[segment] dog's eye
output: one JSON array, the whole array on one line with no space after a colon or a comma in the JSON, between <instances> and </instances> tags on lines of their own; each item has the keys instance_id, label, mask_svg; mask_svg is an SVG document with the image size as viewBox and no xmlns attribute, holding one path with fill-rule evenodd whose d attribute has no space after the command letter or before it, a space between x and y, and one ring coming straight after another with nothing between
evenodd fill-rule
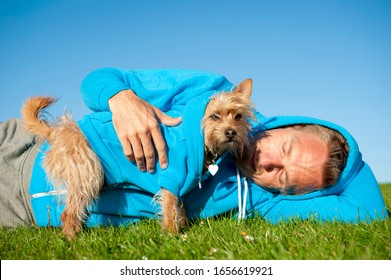
<instances>
[{"instance_id":1,"label":"dog's eye","mask_svg":"<svg viewBox=\"0 0 391 280\"><path fill-rule=\"evenodd\" d=\"M241 114L237 114L235 117L235 120L240 121L242 119L242 115Z\"/></svg>"},{"instance_id":2,"label":"dog's eye","mask_svg":"<svg viewBox=\"0 0 391 280\"><path fill-rule=\"evenodd\" d=\"M216 114L213 114L209 117L213 120L216 121L220 119L220 116Z\"/></svg>"}]
</instances>

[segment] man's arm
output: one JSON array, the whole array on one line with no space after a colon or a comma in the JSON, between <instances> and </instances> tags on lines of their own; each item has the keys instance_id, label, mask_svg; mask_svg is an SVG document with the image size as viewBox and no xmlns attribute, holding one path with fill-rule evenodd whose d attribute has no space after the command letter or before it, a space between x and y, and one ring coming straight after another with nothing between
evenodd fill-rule
<instances>
[{"instance_id":1,"label":"man's arm","mask_svg":"<svg viewBox=\"0 0 391 280\"><path fill-rule=\"evenodd\" d=\"M177 125L181 122L181 118L174 118L165 114L158 108L138 97L132 89L131 81L133 79L137 80L137 76L130 71L126 72L119 69L107 68L102 68L91 73L82 81L81 90L84 101L89 108L94 111L111 111L113 115L113 124L123 149L125 155L131 161L135 161L140 171L154 172L155 168L155 145L161 168L165 169L168 165L168 161L165 141L160 130L159 123L169 126L173 126Z\"/></svg>"}]
</instances>

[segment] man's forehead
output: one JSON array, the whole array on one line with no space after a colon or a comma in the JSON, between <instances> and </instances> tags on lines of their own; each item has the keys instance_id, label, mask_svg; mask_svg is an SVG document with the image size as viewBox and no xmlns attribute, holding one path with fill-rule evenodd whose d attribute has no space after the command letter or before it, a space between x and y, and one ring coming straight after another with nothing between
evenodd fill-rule
<instances>
[{"instance_id":1,"label":"man's forehead","mask_svg":"<svg viewBox=\"0 0 391 280\"><path fill-rule=\"evenodd\" d=\"M295 189L300 192L312 188L319 189L323 184L323 167L327 157L327 144L319 138L313 135L309 135L309 137L292 137L292 143L290 161L290 166L288 166L289 189Z\"/></svg>"}]
</instances>

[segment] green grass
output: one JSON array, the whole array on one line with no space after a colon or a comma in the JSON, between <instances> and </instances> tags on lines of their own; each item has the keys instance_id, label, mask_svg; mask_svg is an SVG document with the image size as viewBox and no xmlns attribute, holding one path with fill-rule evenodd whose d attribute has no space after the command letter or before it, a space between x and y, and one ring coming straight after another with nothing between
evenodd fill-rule
<instances>
[{"instance_id":1,"label":"green grass","mask_svg":"<svg viewBox=\"0 0 391 280\"><path fill-rule=\"evenodd\" d=\"M88 259L92 260L101 259L109 260L114 259L194 259L198 260L211 259L293 259L297 260L310 259L322 260L349 259L355 260L360 259L370 260L375 259L391 259L391 220L354 224L328 223L319 223L315 221L294 221L273 225L266 222L261 219L251 219L239 223L235 220L228 217L216 219L198 220L184 231L183 235L177 237L167 234L161 234L159 222L154 220L144 221L130 227L85 229L75 240L68 242L61 236L59 228L22 227L10 229L0 228L0 259ZM388 209L391 209L391 184L382 184L382 190Z\"/></svg>"}]
</instances>

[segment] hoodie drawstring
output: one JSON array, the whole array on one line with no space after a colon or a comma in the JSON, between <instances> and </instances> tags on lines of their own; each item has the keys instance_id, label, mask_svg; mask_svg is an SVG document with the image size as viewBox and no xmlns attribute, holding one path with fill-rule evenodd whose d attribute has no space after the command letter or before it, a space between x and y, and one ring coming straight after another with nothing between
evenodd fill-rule
<instances>
[{"instance_id":1,"label":"hoodie drawstring","mask_svg":"<svg viewBox=\"0 0 391 280\"><path fill-rule=\"evenodd\" d=\"M237 177L238 189L238 209L239 207L238 219L239 221L245 218L246 214L246 209L248 190L248 185L246 177L243 178L244 186L244 190L243 201L242 198L242 187L241 182L240 173L238 168L236 168Z\"/></svg>"},{"instance_id":2,"label":"hoodie drawstring","mask_svg":"<svg viewBox=\"0 0 391 280\"><path fill-rule=\"evenodd\" d=\"M239 208L238 219L239 221L245 218L246 216L246 208L248 192L248 183L246 177L243 177L244 188L244 192L243 199L242 198L242 187L239 169L236 167L237 180L238 188L238 210ZM198 180L198 185L199 189L202 189L202 179ZM214 177L215 173L211 175Z\"/></svg>"}]
</instances>

